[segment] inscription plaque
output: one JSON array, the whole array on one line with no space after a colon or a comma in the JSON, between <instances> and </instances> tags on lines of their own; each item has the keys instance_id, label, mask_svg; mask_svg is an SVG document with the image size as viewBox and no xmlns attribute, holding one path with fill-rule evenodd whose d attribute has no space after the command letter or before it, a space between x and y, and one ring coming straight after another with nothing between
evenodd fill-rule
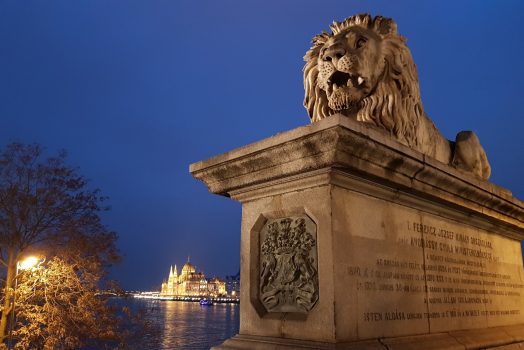
<instances>
[{"instance_id":1,"label":"inscription plaque","mask_svg":"<svg viewBox=\"0 0 524 350\"><path fill-rule=\"evenodd\" d=\"M348 196L340 205L345 209L339 213L351 219L336 222L338 234L335 244L341 255L348 251L352 252L345 266L341 266L340 276L347 272L348 280L343 284L355 287L358 315L358 330L363 337L394 336L405 334L407 329L419 333L493 327L522 323L524 319L522 308L524 297L523 263L519 242L467 223L449 219L398 205L394 206L384 201L346 192ZM350 215L360 209L361 216Z\"/></svg>"},{"instance_id":2,"label":"inscription plaque","mask_svg":"<svg viewBox=\"0 0 524 350\"><path fill-rule=\"evenodd\" d=\"M283 312L306 313L312 309L318 299L318 269L316 239L316 225L308 216L295 216L294 217L280 218L267 221L260 232L260 292L259 297L262 304L268 312Z\"/></svg>"}]
</instances>

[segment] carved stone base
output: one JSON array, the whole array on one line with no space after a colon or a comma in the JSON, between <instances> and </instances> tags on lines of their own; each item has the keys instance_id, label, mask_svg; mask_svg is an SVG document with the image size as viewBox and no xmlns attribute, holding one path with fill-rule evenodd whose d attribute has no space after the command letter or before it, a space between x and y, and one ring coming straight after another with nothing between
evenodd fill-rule
<instances>
[{"instance_id":1,"label":"carved stone base","mask_svg":"<svg viewBox=\"0 0 524 350\"><path fill-rule=\"evenodd\" d=\"M206 183L211 192L228 196L242 203L240 335L226 342L220 349L289 349L293 348L342 349L385 347L395 349L465 348L491 347L523 341L524 330L510 334L507 327L524 324L524 273L520 240L524 240L524 203L512 197L510 192L486 181L479 180L452 167L429 158L391 139L388 134L342 116L332 116L309 126L295 129L217 157L191 165L192 174Z\"/></svg>"},{"instance_id":2,"label":"carved stone base","mask_svg":"<svg viewBox=\"0 0 524 350\"><path fill-rule=\"evenodd\" d=\"M351 344L337 344L322 342L318 342L297 340L268 337L241 335L237 335L227 340L221 345L211 348L211 350L288 350L302 349L307 350L351 350L357 349L376 350L385 350L384 346L380 344L377 340L358 342Z\"/></svg>"},{"instance_id":3,"label":"carved stone base","mask_svg":"<svg viewBox=\"0 0 524 350\"><path fill-rule=\"evenodd\" d=\"M386 338L352 342L336 343L317 342L269 337L242 335L237 335L227 340L221 345L211 348L211 350L290 350L298 349L341 350L449 350L483 349L504 350L524 350L524 325L511 326L433 334L392 338Z\"/></svg>"}]
</instances>

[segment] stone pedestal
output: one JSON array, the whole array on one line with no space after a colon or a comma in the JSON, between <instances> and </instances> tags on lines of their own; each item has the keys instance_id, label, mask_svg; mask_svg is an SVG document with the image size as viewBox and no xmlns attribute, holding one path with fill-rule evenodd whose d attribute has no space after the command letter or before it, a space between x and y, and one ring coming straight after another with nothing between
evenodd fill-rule
<instances>
[{"instance_id":1,"label":"stone pedestal","mask_svg":"<svg viewBox=\"0 0 524 350\"><path fill-rule=\"evenodd\" d=\"M215 349L476 349L503 346L516 349L524 339L524 272L520 240L524 238L524 203L512 197L510 192L488 182L480 181L421 154L393 140L384 132L342 116L333 116L316 123L290 131L192 165L189 170L198 179L203 181L213 193L228 196L242 203L240 333Z\"/></svg>"}]
</instances>

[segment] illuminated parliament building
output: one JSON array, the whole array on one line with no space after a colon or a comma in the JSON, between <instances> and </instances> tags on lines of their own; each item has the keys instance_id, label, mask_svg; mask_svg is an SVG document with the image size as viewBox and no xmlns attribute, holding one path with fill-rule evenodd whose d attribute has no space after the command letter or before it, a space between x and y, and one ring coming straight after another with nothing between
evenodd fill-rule
<instances>
[{"instance_id":1,"label":"illuminated parliament building","mask_svg":"<svg viewBox=\"0 0 524 350\"><path fill-rule=\"evenodd\" d=\"M217 278L207 280L202 272L196 272L195 266L190 263L188 258L188 260L183 267L180 274L178 274L176 264L175 267L171 266L168 279L163 281L161 288L161 295L168 296L221 296L226 294L225 282Z\"/></svg>"}]
</instances>

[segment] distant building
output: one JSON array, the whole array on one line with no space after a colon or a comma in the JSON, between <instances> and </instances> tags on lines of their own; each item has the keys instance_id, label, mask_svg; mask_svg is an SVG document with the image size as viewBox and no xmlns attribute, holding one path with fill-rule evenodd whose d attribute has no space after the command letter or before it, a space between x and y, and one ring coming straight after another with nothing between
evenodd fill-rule
<instances>
[{"instance_id":1,"label":"distant building","mask_svg":"<svg viewBox=\"0 0 524 350\"><path fill-rule=\"evenodd\" d=\"M226 291L229 296L238 297L240 296L240 270L236 275L226 276L226 279L225 283L226 287Z\"/></svg>"},{"instance_id":2,"label":"distant building","mask_svg":"<svg viewBox=\"0 0 524 350\"><path fill-rule=\"evenodd\" d=\"M217 296L226 295L225 282L217 278L210 279L206 279L204 274L201 272L196 272L195 266L190 263L188 258L179 275L176 267L171 266L168 279L162 283L160 294L166 296L205 296L203 295Z\"/></svg>"}]
</instances>

